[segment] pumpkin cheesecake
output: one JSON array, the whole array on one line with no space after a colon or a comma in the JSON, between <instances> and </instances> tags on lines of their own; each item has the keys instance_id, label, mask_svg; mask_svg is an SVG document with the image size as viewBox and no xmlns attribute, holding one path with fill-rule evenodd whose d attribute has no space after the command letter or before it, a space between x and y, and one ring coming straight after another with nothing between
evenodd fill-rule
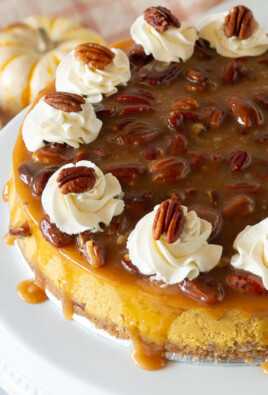
<instances>
[{"instance_id":1,"label":"pumpkin cheesecake","mask_svg":"<svg viewBox=\"0 0 268 395\"><path fill-rule=\"evenodd\" d=\"M227 12L207 17L196 28L187 22L180 22L167 8L149 7L133 24L130 31L132 39L117 43L110 48L91 43L81 44L68 54L57 67L56 80L39 94L22 124L13 152L13 164L5 195L8 199L11 217L9 233L16 241L35 276L34 284L51 293L61 301L65 318L71 318L73 313L81 315L117 338L133 340L132 358L140 366L147 369L157 369L165 366L167 354L217 361L241 360L261 362L268 358L268 161L267 157L268 93L268 37L247 7L237 6ZM25 286L19 291L25 294Z\"/></svg>"}]
</instances>

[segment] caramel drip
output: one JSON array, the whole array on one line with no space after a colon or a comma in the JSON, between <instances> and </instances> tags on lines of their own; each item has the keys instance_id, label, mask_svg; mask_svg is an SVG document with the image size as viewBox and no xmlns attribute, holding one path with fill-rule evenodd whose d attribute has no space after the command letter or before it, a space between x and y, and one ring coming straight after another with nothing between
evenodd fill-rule
<instances>
[{"instance_id":1,"label":"caramel drip","mask_svg":"<svg viewBox=\"0 0 268 395\"><path fill-rule=\"evenodd\" d=\"M38 304L43 302L47 300L47 296L44 289L43 289L37 284L36 284L35 280L27 280L23 281L17 285L17 292L21 300L27 303L34 304Z\"/></svg>"},{"instance_id":2,"label":"caramel drip","mask_svg":"<svg viewBox=\"0 0 268 395\"><path fill-rule=\"evenodd\" d=\"M73 317L73 303L71 297L68 295L71 295L72 286L73 280L71 275L68 270L67 266L63 264L62 266L63 276L63 283L62 281L63 293L62 306L63 314L66 320L71 320Z\"/></svg>"},{"instance_id":3,"label":"caramel drip","mask_svg":"<svg viewBox=\"0 0 268 395\"><path fill-rule=\"evenodd\" d=\"M268 375L268 360L264 362L261 366L261 368L264 374L267 375Z\"/></svg>"},{"instance_id":4,"label":"caramel drip","mask_svg":"<svg viewBox=\"0 0 268 395\"><path fill-rule=\"evenodd\" d=\"M71 320L73 317L73 303L71 299L65 294L62 300L62 306L63 314L66 320Z\"/></svg>"},{"instance_id":5,"label":"caramel drip","mask_svg":"<svg viewBox=\"0 0 268 395\"><path fill-rule=\"evenodd\" d=\"M7 232L4 237L4 240L5 244L10 245L14 245L16 238L16 237L10 235L9 232Z\"/></svg>"},{"instance_id":6,"label":"caramel drip","mask_svg":"<svg viewBox=\"0 0 268 395\"><path fill-rule=\"evenodd\" d=\"M4 202L8 202L9 196L9 190L8 192L9 186L9 182L7 182L4 187L3 190L2 197Z\"/></svg>"},{"instance_id":7,"label":"caramel drip","mask_svg":"<svg viewBox=\"0 0 268 395\"><path fill-rule=\"evenodd\" d=\"M141 337L131 331L128 331L132 340L133 346L130 356L132 361L140 368L146 370L150 370L150 371L162 369L166 366L167 362L163 346L159 346L155 344L147 342L141 339Z\"/></svg>"}]
</instances>

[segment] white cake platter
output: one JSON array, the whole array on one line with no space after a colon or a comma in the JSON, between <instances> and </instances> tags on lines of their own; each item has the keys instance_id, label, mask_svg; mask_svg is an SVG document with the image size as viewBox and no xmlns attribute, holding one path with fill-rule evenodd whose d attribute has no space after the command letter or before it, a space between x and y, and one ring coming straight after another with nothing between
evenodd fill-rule
<instances>
[{"instance_id":1,"label":"white cake platter","mask_svg":"<svg viewBox=\"0 0 268 395\"><path fill-rule=\"evenodd\" d=\"M264 375L259 367L230 365L218 366L171 362L163 370L152 372L142 371L131 362L128 348L113 342L74 321L66 321L57 306L48 301L39 305L31 305L21 302L16 293L16 287L19 282L30 277L31 273L23 264L16 248L5 245L3 238L8 229L9 216L7 204L0 200L0 370L0 386L10 395L82 395L86 394L95 395L152 395L172 393L186 395L214 395L236 394L251 395L256 392L260 395L267 395L268 387L268 377ZM2 190L8 178L13 148L20 125L26 113L25 109L0 132L0 190ZM267 20L268 12L267 0L242 1L253 10L256 17L264 26L268 24ZM236 5L237 1L228 1L217 7L216 11L229 9L232 5Z\"/></svg>"}]
</instances>

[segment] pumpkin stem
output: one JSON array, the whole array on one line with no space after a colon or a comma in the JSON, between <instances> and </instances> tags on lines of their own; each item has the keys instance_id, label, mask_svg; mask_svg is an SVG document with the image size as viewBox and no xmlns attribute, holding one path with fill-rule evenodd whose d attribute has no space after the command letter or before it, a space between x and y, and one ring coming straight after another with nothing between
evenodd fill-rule
<instances>
[{"instance_id":1,"label":"pumpkin stem","mask_svg":"<svg viewBox=\"0 0 268 395\"><path fill-rule=\"evenodd\" d=\"M39 47L39 51L42 53L48 52L50 50L54 48L55 44L50 40L46 31L44 28L40 28L39 27L38 32L40 36Z\"/></svg>"}]
</instances>

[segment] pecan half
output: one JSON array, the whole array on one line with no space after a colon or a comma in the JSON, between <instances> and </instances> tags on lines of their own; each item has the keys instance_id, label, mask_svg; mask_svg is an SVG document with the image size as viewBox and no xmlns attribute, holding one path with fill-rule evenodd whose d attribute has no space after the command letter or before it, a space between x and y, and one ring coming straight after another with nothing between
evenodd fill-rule
<instances>
[{"instance_id":1,"label":"pecan half","mask_svg":"<svg viewBox=\"0 0 268 395\"><path fill-rule=\"evenodd\" d=\"M61 110L65 112L77 112L82 110L82 109L81 105L85 103L85 102L84 98L76 94L74 94L63 92L50 92L44 96L44 101L48 104L56 109Z\"/></svg>"},{"instance_id":2,"label":"pecan half","mask_svg":"<svg viewBox=\"0 0 268 395\"><path fill-rule=\"evenodd\" d=\"M266 92L259 92L255 94L255 100L265 107L268 108L268 93Z\"/></svg>"},{"instance_id":3,"label":"pecan half","mask_svg":"<svg viewBox=\"0 0 268 395\"><path fill-rule=\"evenodd\" d=\"M212 224L212 229L211 233L209 237L209 242L211 241L218 236L221 230L222 226L223 220L221 215L217 209L205 206L197 205L199 206L195 206L191 207L191 210L196 212L197 216L207 221Z\"/></svg>"},{"instance_id":4,"label":"pecan half","mask_svg":"<svg viewBox=\"0 0 268 395\"><path fill-rule=\"evenodd\" d=\"M240 172L247 168L250 164L251 160L251 156L247 151L243 151L237 150L231 153L228 158L228 163L230 164L232 172Z\"/></svg>"},{"instance_id":5,"label":"pecan half","mask_svg":"<svg viewBox=\"0 0 268 395\"><path fill-rule=\"evenodd\" d=\"M253 103L250 99L244 97L236 96L232 96L228 101L230 109L231 109L235 118L239 124L243 127L250 127L254 125L258 126L262 124L264 118L262 112Z\"/></svg>"},{"instance_id":6,"label":"pecan half","mask_svg":"<svg viewBox=\"0 0 268 395\"><path fill-rule=\"evenodd\" d=\"M176 242L179 238L183 230L185 222L185 219L182 207L181 207L180 203L175 200L169 199L160 204L156 212L152 228L152 235L155 240L159 240L161 235L165 233L166 237L168 243L172 243Z\"/></svg>"},{"instance_id":7,"label":"pecan half","mask_svg":"<svg viewBox=\"0 0 268 395\"><path fill-rule=\"evenodd\" d=\"M186 177L190 171L190 167L188 162L184 158L170 157L166 157L168 158L161 159L151 164L150 168L150 172L152 176L153 181L172 182L177 181Z\"/></svg>"},{"instance_id":8,"label":"pecan half","mask_svg":"<svg viewBox=\"0 0 268 395\"><path fill-rule=\"evenodd\" d=\"M84 248L84 253L87 259L91 266L95 268L99 268L103 266L105 263L105 251L104 247L99 245L94 240L90 240L85 243Z\"/></svg>"},{"instance_id":9,"label":"pecan half","mask_svg":"<svg viewBox=\"0 0 268 395\"><path fill-rule=\"evenodd\" d=\"M231 288L236 289L244 293L252 295L268 295L268 291L264 286L261 277L260 277L248 272L244 272L240 272L231 274L227 277L227 283Z\"/></svg>"},{"instance_id":10,"label":"pecan half","mask_svg":"<svg viewBox=\"0 0 268 395\"><path fill-rule=\"evenodd\" d=\"M32 235L30 234L32 234L30 225L26 222L22 222L24 223L18 223L13 226L9 229L9 233L11 236L18 237L27 237Z\"/></svg>"},{"instance_id":11,"label":"pecan half","mask_svg":"<svg viewBox=\"0 0 268 395\"><path fill-rule=\"evenodd\" d=\"M130 259L128 254L127 254L123 256L122 255L121 262L122 266L129 272L134 274L137 275L141 275L141 274L138 268L134 265Z\"/></svg>"},{"instance_id":12,"label":"pecan half","mask_svg":"<svg viewBox=\"0 0 268 395\"><path fill-rule=\"evenodd\" d=\"M29 185L33 184L32 183L32 181L34 177L32 169L28 163L25 163L21 164L18 170L20 179L26 184Z\"/></svg>"},{"instance_id":13,"label":"pecan half","mask_svg":"<svg viewBox=\"0 0 268 395\"><path fill-rule=\"evenodd\" d=\"M186 97L184 98L180 98L175 101L172 107L172 111L178 110L179 111L185 111L194 110L198 108L199 106L199 104L196 98L190 97Z\"/></svg>"},{"instance_id":14,"label":"pecan half","mask_svg":"<svg viewBox=\"0 0 268 395\"><path fill-rule=\"evenodd\" d=\"M148 54L147 56L142 45L134 44L133 44L128 53L128 54L132 61L138 60L140 59L144 60L144 59L148 58Z\"/></svg>"},{"instance_id":15,"label":"pecan half","mask_svg":"<svg viewBox=\"0 0 268 395\"><path fill-rule=\"evenodd\" d=\"M181 65L176 62L172 62L168 63L159 61L154 59L145 65L140 68L136 76L136 79L138 83L148 86L158 86L166 83L170 81L176 77L181 71Z\"/></svg>"},{"instance_id":16,"label":"pecan half","mask_svg":"<svg viewBox=\"0 0 268 395\"><path fill-rule=\"evenodd\" d=\"M140 121L136 119L128 119L114 125L114 129L119 131L116 137L117 143L122 144L134 144L132 143L141 144L150 141L154 139L162 132L157 128L149 124Z\"/></svg>"},{"instance_id":17,"label":"pecan half","mask_svg":"<svg viewBox=\"0 0 268 395\"><path fill-rule=\"evenodd\" d=\"M234 7L229 11L229 14L225 18L223 28L225 34L228 38L233 36L237 36L240 40L244 40L250 37L254 30L254 26L255 22L254 17L252 11L243 5L238 6Z\"/></svg>"},{"instance_id":18,"label":"pecan half","mask_svg":"<svg viewBox=\"0 0 268 395\"><path fill-rule=\"evenodd\" d=\"M33 194L36 196L40 196L43 191L46 185L48 180L57 169L56 167L48 167L50 168L46 168L38 172L34 177L31 185L33 189Z\"/></svg>"},{"instance_id":19,"label":"pecan half","mask_svg":"<svg viewBox=\"0 0 268 395\"><path fill-rule=\"evenodd\" d=\"M87 191L93 188L96 182L96 174L94 168L89 168L85 166L70 167L62 169L59 174L57 178L58 186L62 194L75 193L82 193Z\"/></svg>"},{"instance_id":20,"label":"pecan half","mask_svg":"<svg viewBox=\"0 0 268 395\"><path fill-rule=\"evenodd\" d=\"M70 235L63 232L54 224L50 222L47 218L43 218L40 223L40 228L45 239L46 240L55 247L58 248L62 248L67 246L73 243L75 238L75 236L74 235Z\"/></svg>"},{"instance_id":21,"label":"pecan half","mask_svg":"<svg viewBox=\"0 0 268 395\"><path fill-rule=\"evenodd\" d=\"M178 28L180 27L180 23L178 19L174 16L170 10L166 8L161 6L156 6L158 7L153 7L147 8L144 12L144 18L146 22L150 25L156 30L162 32L166 31L168 29L169 25L172 25Z\"/></svg>"},{"instance_id":22,"label":"pecan half","mask_svg":"<svg viewBox=\"0 0 268 395\"><path fill-rule=\"evenodd\" d=\"M244 62L242 62L235 59L227 63L224 68L222 74L222 79L223 83L228 84L232 84L242 77L246 75L247 71L247 69L243 63Z\"/></svg>"},{"instance_id":23,"label":"pecan half","mask_svg":"<svg viewBox=\"0 0 268 395\"><path fill-rule=\"evenodd\" d=\"M119 92L116 96L115 94L114 100L120 103L121 104L126 104L124 103L131 104L139 104L146 105L150 106L152 103L154 99L153 95L149 92L139 89L134 89L130 90L124 90L123 92Z\"/></svg>"},{"instance_id":24,"label":"pecan half","mask_svg":"<svg viewBox=\"0 0 268 395\"><path fill-rule=\"evenodd\" d=\"M186 152L187 150L187 141L185 137L181 135L177 135L169 140L168 147L168 152L170 156L177 156L178 154L182 154Z\"/></svg>"},{"instance_id":25,"label":"pecan half","mask_svg":"<svg viewBox=\"0 0 268 395\"><path fill-rule=\"evenodd\" d=\"M112 116L115 115L116 111L117 111L115 107L116 106L100 103L96 103L98 104L94 104L94 110L97 118L101 119L102 120Z\"/></svg>"},{"instance_id":26,"label":"pecan half","mask_svg":"<svg viewBox=\"0 0 268 395\"><path fill-rule=\"evenodd\" d=\"M228 190L233 191L237 190L239 192L243 192L249 194L255 194L260 192L261 191L261 187L259 184L255 183L232 183L234 184L230 184L223 186Z\"/></svg>"},{"instance_id":27,"label":"pecan half","mask_svg":"<svg viewBox=\"0 0 268 395\"><path fill-rule=\"evenodd\" d=\"M253 212L255 209L255 200L254 200L246 195L237 195L228 201L226 205L222 211L222 214L224 218L242 218Z\"/></svg>"},{"instance_id":28,"label":"pecan half","mask_svg":"<svg viewBox=\"0 0 268 395\"><path fill-rule=\"evenodd\" d=\"M201 303L210 304L215 304L223 300L225 294L223 286L218 282L212 279L201 277L201 276L191 281L187 279L180 283L179 284L180 289L188 296L193 299Z\"/></svg>"},{"instance_id":29,"label":"pecan half","mask_svg":"<svg viewBox=\"0 0 268 395\"><path fill-rule=\"evenodd\" d=\"M187 89L191 91L202 91L211 84L211 83L210 79L205 76L203 72L197 69L191 69L193 70L188 70L186 73L186 78L189 82Z\"/></svg>"},{"instance_id":30,"label":"pecan half","mask_svg":"<svg viewBox=\"0 0 268 395\"><path fill-rule=\"evenodd\" d=\"M105 173L111 173L122 182L130 182L134 180L145 172L145 168L142 164L138 163L121 163L123 164L109 165L102 167L102 171Z\"/></svg>"},{"instance_id":31,"label":"pecan half","mask_svg":"<svg viewBox=\"0 0 268 395\"><path fill-rule=\"evenodd\" d=\"M96 43L85 43L77 46L75 49L74 55L75 59L88 66L97 69L102 70L113 61L114 56L115 56L113 52L108 48Z\"/></svg>"},{"instance_id":32,"label":"pecan half","mask_svg":"<svg viewBox=\"0 0 268 395\"><path fill-rule=\"evenodd\" d=\"M183 130L183 122L186 121L199 122L201 117L197 114L191 111L184 111L174 110L169 114L168 121L168 127L173 130L179 132Z\"/></svg>"},{"instance_id":33,"label":"pecan half","mask_svg":"<svg viewBox=\"0 0 268 395\"><path fill-rule=\"evenodd\" d=\"M223 122L225 114L224 110L220 108L214 107L204 108L202 115L202 120L203 122L207 127L212 126L220 126Z\"/></svg>"},{"instance_id":34,"label":"pecan half","mask_svg":"<svg viewBox=\"0 0 268 395\"><path fill-rule=\"evenodd\" d=\"M198 58L203 60L207 60L211 59L211 55L209 51L210 45L210 44L207 40L199 38L196 42L194 48L194 53Z\"/></svg>"},{"instance_id":35,"label":"pecan half","mask_svg":"<svg viewBox=\"0 0 268 395\"><path fill-rule=\"evenodd\" d=\"M60 152L51 147L44 147L39 149L32 154L32 158L34 162L37 162L47 164L59 164L71 162L73 161L73 158L68 156L66 152L65 153L62 151Z\"/></svg>"}]
</instances>

